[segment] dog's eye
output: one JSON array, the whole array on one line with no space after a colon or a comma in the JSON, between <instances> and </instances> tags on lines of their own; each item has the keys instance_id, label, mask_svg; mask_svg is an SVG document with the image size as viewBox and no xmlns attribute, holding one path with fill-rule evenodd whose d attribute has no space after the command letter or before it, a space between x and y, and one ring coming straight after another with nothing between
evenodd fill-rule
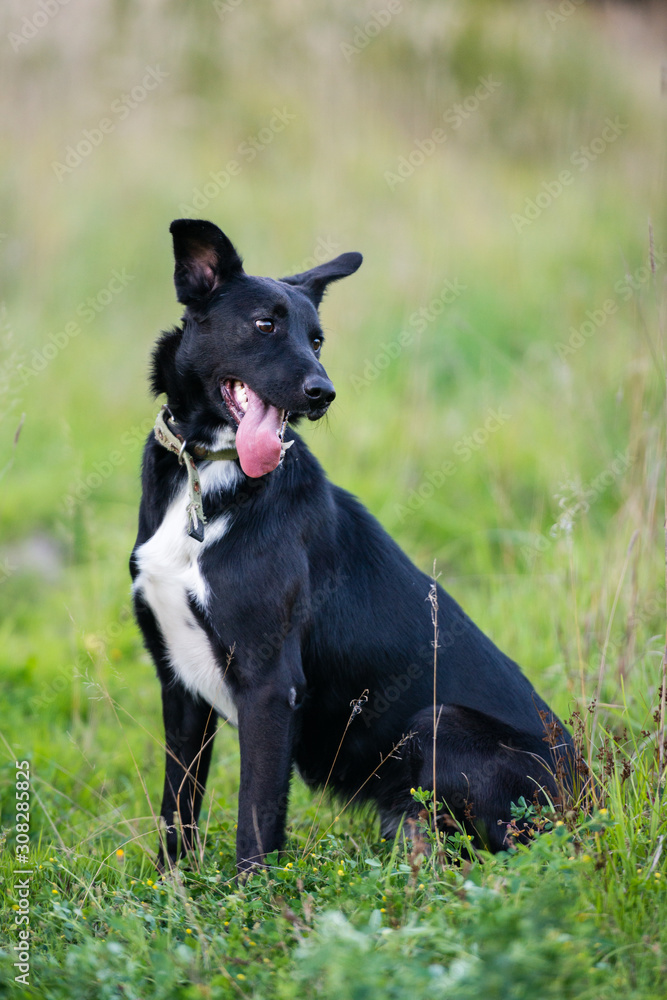
<instances>
[{"instance_id":1,"label":"dog's eye","mask_svg":"<svg viewBox=\"0 0 667 1000\"><path fill-rule=\"evenodd\" d=\"M255 320L255 325L258 330L263 333L271 333L275 330L274 322L269 319L261 319L256 321Z\"/></svg>"},{"instance_id":2,"label":"dog's eye","mask_svg":"<svg viewBox=\"0 0 667 1000\"><path fill-rule=\"evenodd\" d=\"M319 354L322 344L322 338L314 338L312 341L312 346L315 353Z\"/></svg>"}]
</instances>

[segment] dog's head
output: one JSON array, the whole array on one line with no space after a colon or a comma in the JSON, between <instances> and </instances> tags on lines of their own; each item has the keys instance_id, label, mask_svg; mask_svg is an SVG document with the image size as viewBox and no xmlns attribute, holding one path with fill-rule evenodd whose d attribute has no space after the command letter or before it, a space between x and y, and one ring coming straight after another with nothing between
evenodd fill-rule
<instances>
[{"instance_id":1,"label":"dog's head","mask_svg":"<svg viewBox=\"0 0 667 1000\"><path fill-rule=\"evenodd\" d=\"M175 261L174 277L178 300L186 306L182 329L163 336L154 353L152 385L156 394L167 392L168 401L189 440L219 441L222 427L236 435L236 446L242 467L248 476L261 476L275 468L280 460L282 424L287 416L292 421L304 416L314 421L325 414L336 393L319 358L324 339L317 311L328 284L355 272L363 261L360 253L347 253L305 272L279 280L249 276L243 270L242 261L229 239L212 222L178 219L171 224Z\"/></svg>"}]
</instances>

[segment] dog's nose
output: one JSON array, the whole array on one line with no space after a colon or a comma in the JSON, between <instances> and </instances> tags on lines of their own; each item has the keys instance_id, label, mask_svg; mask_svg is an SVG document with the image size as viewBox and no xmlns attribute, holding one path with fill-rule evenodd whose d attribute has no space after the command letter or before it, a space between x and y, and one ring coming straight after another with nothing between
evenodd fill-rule
<instances>
[{"instance_id":1,"label":"dog's nose","mask_svg":"<svg viewBox=\"0 0 667 1000\"><path fill-rule=\"evenodd\" d=\"M328 405L333 401L336 395L335 389L332 383L328 378L320 376L310 376L304 382L303 390L310 402L322 405Z\"/></svg>"}]
</instances>

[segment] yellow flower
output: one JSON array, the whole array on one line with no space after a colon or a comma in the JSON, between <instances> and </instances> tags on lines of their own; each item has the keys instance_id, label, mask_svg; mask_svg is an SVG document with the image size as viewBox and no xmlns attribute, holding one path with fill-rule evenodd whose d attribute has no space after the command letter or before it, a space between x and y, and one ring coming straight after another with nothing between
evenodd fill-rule
<instances>
[{"instance_id":1,"label":"yellow flower","mask_svg":"<svg viewBox=\"0 0 667 1000\"><path fill-rule=\"evenodd\" d=\"M244 980L245 980L246 976L243 974L242 973L238 973L237 975L237 979Z\"/></svg>"},{"instance_id":2,"label":"yellow flower","mask_svg":"<svg viewBox=\"0 0 667 1000\"><path fill-rule=\"evenodd\" d=\"M150 879L148 879L146 883L149 886L153 886L154 882Z\"/></svg>"},{"instance_id":3,"label":"yellow flower","mask_svg":"<svg viewBox=\"0 0 667 1000\"><path fill-rule=\"evenodd\" d=\"M413 795L415 794L416 790L413 786L410 790L410 794Z\"/></svg>"},{"instance_id":4,"label":"yellow flower","mask_svg":"<svg viewBox=\"0 0 667 1000\"><path fill-rule=\"evenodd\" d=\"M55 888L53 888L52 891L53 894L58 894L59 891Z\"/></svg>"},{"instance_id":5,"label":"yellow flower","mask_svg":"<svg viewBox=\"0 0 667 1000\"><path fill-rule=\"evenodd\" d=\"M583 854L581 860L585 862L589 862L591 859L590 855L586 854Z\"/></svg>"},{"instance_id":6,"label":"yellow flower","mask_svg":"<svg viewBox=\"0 0 667 1000\"><path fill-rule=\"evenodd\" d=\"M190 934L192 934L192 930L190 928L186 928L185 933L189 935Z\"/></svg>"},{"instance_id":7,"label":"yellow flower","mask_svg":"<svg viewBox=\"0 0 667 1000\"><path fill-rule=\"evenodd\" d=\"M13 909L11 910L17 911L19 910L19 906L17 904L13 904L11 908Z\"/></svg>"},{"instance_id":8,"label":"yellow flower","mask_svg":"<svg viewBox=\"0 0 667 1000\"><path fill-rule=\"evenodd\" d=\"M124 857L124 849L120 848L116 850L116 856L119 860L120 859Z\"/></svg>"},{"instance_id":9,"label":"yellow flower","mask_svg":"<svg viewBox=\"0 0 667 1000\"><path fill-rule=\"evenodd\" d=\"M423 890L425 887L426 886L422 883L417 887L421 890Z\"/></svg>"},{"instance_id":10,"label":"yellow flower","mask_svg":"<svg viewBox=\"0 0 667 1000\"><path fill-rule=\"evenodd\" d=\"M658 871L657 870L654 874L654 876L656 879L660 879L662 877L662 873Z\"/></svg>"},{"instance_id":11,"label":"yellow flower","mask_svg":"<svg viewBox=\"0 0 667 1000\"><path fill-rule=\"evenodd\" d=\"M560 820L558 820L555 825L556 827L560 827L564 826L564 821Z\"/></svg>"},{"instance_id":12,"label":"yellow flower","mask_svg":"<svg viewBox=\"0 0 667 1000\"><path fill-rule=\"evenodd\" d=\"M602 815L607 815L608 813L608 809L606 808L602 808L599 810L599 814Z\"/></svg>"},{"instance_id":13,"label":"yellow flower","mask_svg":"<svg viewBox=\"0 0 667 1000\"><path fill-rule=\"evenodd\" d=\"M345 873L343 869L339 869L338 871L338 875L341 876L343 876Z\"/></svg>"},{"instance_id":14,"label":"yellow flower","mask_svg":"<svg viewBox=\"0 0 667 1000\"><path fill-rule=\"evenodd\" d=\"M380 912L382 913L386 913L386 908L382 907L384 908L380 908Z\"/></svg>"}]
</instances>

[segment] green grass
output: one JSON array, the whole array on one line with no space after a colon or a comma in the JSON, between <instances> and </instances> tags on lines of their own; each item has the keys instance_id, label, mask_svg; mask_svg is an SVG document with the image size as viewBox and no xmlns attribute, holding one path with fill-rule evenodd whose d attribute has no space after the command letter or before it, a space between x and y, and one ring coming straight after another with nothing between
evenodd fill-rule
<instances>
[{"instance_id":1,"label":"green grass","mask_svg":"<svg viewBox=\"0 0 667 1000\"><path fill-rule=\"evenodd\" d=\"M371 16L365 4L240 3L219 18L212 5L181 7L166 2L144 8L115 4L89 12L67 5L18 51L6 45L0 215L0 633L2 892L1 994L22 996L13 979L16 909L14 760L29 760L31 771L31 988L24 995L58 998L376 997L649 998L661 995L667 970L667 818L657 755L664 624L664 324L665 296L664 104L658 96L659 58L651 30L622 31L586 5L552 27L541 3L414 2L347 62L341 48ZM600 783L600 798L590 816L575 808L549 821L534 846L502 857L473 856L456 836L444 856L381 842L375 817L310 793L294 779L286 852L241 887L232 878L239 747L229 726L219 731L203 818L204 858L174 881L158 881L151 864L163 773L159 687L130 613L127 562L136 527L141 443L156 414L145 381L149 349L158 331L178 321L167 226L249 138L267 128L276 107L296 116L201 209L236 241L251 273L286 274L328 243L333 254L359 248L366 257L359 274L333 288L323 307L326 366L339 394L329 418L305 432L332 479L359 495L422 569L436 564L443 583L502 648L514 656L559 714L582 713ZM169 75L71 173L58 180L52 167L156 64ZM383 176L442 125L448 139L393 190ZM511 218L567 168L575 177L530 226L517 230ZM501 84L456 130L443 117L490 75ZM627 128L581 172L571 158L618 117ZM461 290L423 325L413 315L434 306L449 281ZM3 10L3 38L20 28L25 8ZM126 269L126 285L105 304L111 274ZM616 307L595 330L584 326L609 299ZM580 347L564 353L573 329L588 331ZM488 431L489 411L505 415Z\"/></svg>"}]
</instances>

